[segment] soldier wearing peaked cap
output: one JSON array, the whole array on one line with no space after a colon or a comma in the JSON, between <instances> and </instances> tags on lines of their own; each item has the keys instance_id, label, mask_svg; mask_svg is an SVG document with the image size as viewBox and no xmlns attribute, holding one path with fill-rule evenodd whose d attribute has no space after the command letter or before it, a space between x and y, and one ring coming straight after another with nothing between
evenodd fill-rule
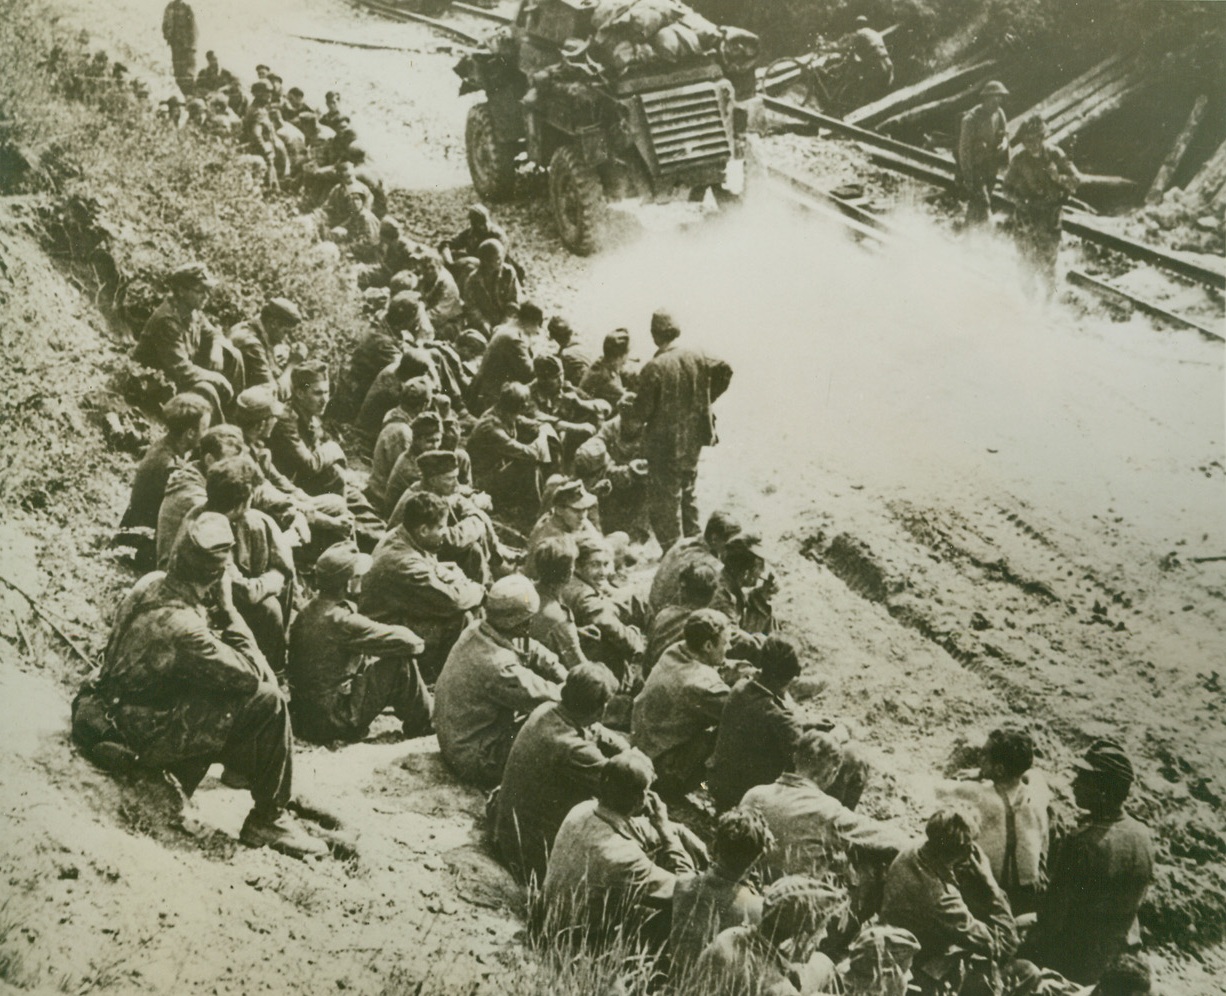
<instances>
[{"instance_id":1,"label":"soldier wearing peaked cap","mask_svg":"<svg viewBox=\"0 0 1226 996\"><path fill-rule=\"evenodd\" d=\"M605 336L602 347L602 356L592 364L580 383L580 388L587 396L604 400L616 407L627 393L623 378L623 371L628 361L630 350L630 336L628 330L619 328Z\"/></svg>"},{"instance_id":2,"label":"soldier wearing peaked cap","mask_svg":"<svg viewBox=\"0 0 1226 996\"><path fill-rule=\"evenodd\" d=\"M451 450L432 450L421 454L416 460L421 479L407 491L402 503L411 495L424 491L439 496L448 506L444 536L438 551L439 560L458 565L468 578L484 586L490 581L492 563L509 561L511 555L500 542L489 514L490 498L460 484L460 454Z\"/></svg>"},{"instance_id":3,"label":"soldier wearing peaked cap","mask_svg":"<svg viewBox=\"0 0 1226 996\"><path fill-rule=\"evenodd\" d=\"M196 262L181 266L168 275L170 293L146 322L132 355L135 361L163 372L179 391L194 391L209 400L218 419L233 397L236 385L241 387L244 375L242 356L219 330L207 322L200 311L216 283L203 264Z\"/></svg>"},{"instance_id":4,"label":"soldier wearing peaked cap","mask_svg":"<svg viewBox=\"0 0 1226 996\"><path fill-rule=\"evenodd\" d=\"M920 946L914 935L900 928L879 925L864 928L852 943L849 952L849 965L843 976L844 989L848 996L906 996L911 973L911 964Z\"/></svg>"},{"instance_id":5,"label":"soldier wearing peaked cap","mask_svg":"<svg viewBox=\"0 0 1226 996\"><path fill-rule=\"evenodd\" d=\"M229 332L230 340L243 357L245 386L270 385L283 401L289 395L288 372L296 363L305 358L305 350L300 348L292 350L286 345L287 335L302 323L302 315L297 306L287 298L273 297L264 305L258 318L234 326Z\"/></svg>"},{"instance_id":6,"label":"soldier wearing peaked cap","mask_svg":"<svg viewBox=\"0 0 1226 996\"><path fill-rule=\"evenodd\" d=\"M551 507L535 524L529 537L527 558L524 573L530 577L535 577L535 552L545 540L568 535L577 542L583 535L599 541L603 536L590 519L590 512L597 506L598 498L587 491L581 480L565 481L555 490Z\"/></svg>"},{"instance_id":7,"label":"soldier wearing peaked cap","mask_svg":"<svg viewBox=\"0 0 1226 996\"><path fill-rule=\"evenodd\" d=\"M981 103L962 115L957 150L957 159L961 184L968 200L966 226L978 225L987 222L990 216L991 194L999 172L1009 162L1009 149L1006 117L1002 107L1003 100L1009 93L999 81L990 81L981 89Z\"/></svg>"},{"instance_id":8,"label":"soldier wearing peaked cap","mask_svg":"<svg viewBox=\"0 0 1226 996\"><path fill-rule=\"evenodd\" d=\"M1074 799L1086 816L1080 826L1054 849L1048 889L1040 905L1037 923L1028 936L1020 956L1084 985L1095 983L1116 956L1141 945L1137 912L1153 879L1153 846L1149 829L1123 811L1134 777L1132 762L1117 744L1099 739L1074 764L1076 772L1073 784Z\"/></svg>"},{"instance_id":9,"label":"soldier wearing peaked cap","mask_svg":"<svg viewBox=\"0 0 1226 996\"><path fill-rule=\"evenodd\" d=\"M87 684L74 706L74 738L97 761L170 772L190 796L215 761L248 778L254 805L243 826L241 840L251 846L270 846L298 856L327 853L322 843L299 830L284 812L292 791L292 734L286 699L231 599L226 575L235 543L230 524L223 515L204 512L183 529L167 572L154 572L139 580L118 608L97 684ZM100 726L88 722L100 704L106 722Z\"/></svg>"},{"instance_id":10,"label":"soldier wearing peaked cap","mask_svg":"<svg viewBox=\"0 0 1226 996\"><path fill-rule=\"evenodd\" d=\"M364 738L373 719L390 705L401 722L406 737L429 735L432 702L414 658L425 648L421 639L406 626L379 623L361 614L354 601L373 560L348 542L328 547L316 562L316 579L320 593L300 612L291 629L287 672L293 697L292 708L296 731L301 738L317 742L339 739L353 742Z\"/></svg>"}]
</instances>

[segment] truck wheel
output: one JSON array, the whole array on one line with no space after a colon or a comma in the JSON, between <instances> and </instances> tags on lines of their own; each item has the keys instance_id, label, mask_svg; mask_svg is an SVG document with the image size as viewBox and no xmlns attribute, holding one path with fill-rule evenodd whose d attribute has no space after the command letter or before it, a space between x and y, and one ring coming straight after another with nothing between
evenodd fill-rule
<instances>
[{"instance_id":1,"label":"truck wheel","mask_svg":"<svg viewBox=\"0 0 1226 996\"><path fill-rule=\"evenodd\" d=\"M556 224L562 241L572 252L581 255L590 255L599 247L606 213L606 201L600 178L593 167L586 163L578 149L564 145L555 152L549 167L549 192Z\"/></svg>"},{"instance_id":2,"label":"truck wheel","mask_svg":"<svg viewBox=\"0 0 1226 996\"><path fill-rule=\"evenodd\" d=\"M473 186L482 199L499 200L507 198L512 193L515 177L515 150L513 146L497 140L491 113L487 104L483 103L470 107L466 123L466 148L467 160Z\"/></svg>"}]
</instances>

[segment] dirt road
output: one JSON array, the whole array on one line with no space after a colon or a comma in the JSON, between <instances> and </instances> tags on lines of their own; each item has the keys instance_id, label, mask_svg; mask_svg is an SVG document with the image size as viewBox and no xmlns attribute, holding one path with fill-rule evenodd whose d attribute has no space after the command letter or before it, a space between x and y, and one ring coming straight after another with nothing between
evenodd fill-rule
<instances>
[{"instance_id":1,"label":"dirt road","mask_svg":"<svg viewBox=\"0 0 1226 996\"><path fill-rule=\"evenodd\" d=\"M704 458L700 480L702 506L732 505L765 538L782 583L777 614L808 649L810 673L829 688L810 708L850 719L875 753L883 777L868 801L877 812L915 822L929 803L934 774L964 765L966 747L1007 717L1032 724L1045 750L1044 766L1060 774L1089 738L1111 734L1130 748L1140 773L1136 808L1163 841L1163 875L1147 925L1152 941L1221 936L1226 927L1226 839L1220 814L1226 746L1219 675L1226 656L1226 561L1195 559L1226 556L1226 437L1222 347L1193 336L1030 303L1020 295L1009 255L998 243L953 245L917 211L898 216L910 238L875 256L852 249L841 234L761 198L736 215L681 231L649 233L626 250L582 261L561 252L540 205L509 207L504 214L539 301L568 315L593 345L614 326L631 327L639 356L648 356L647 316L664 303L679 315L686 340L730 359L737 375L719 410L721 443ZM57 985L56 966L77 985L137 992L399 991L422 979L481 980L514 955L515 895L475 842L479 799L448 784L429 745L370 744L340 752L304 751L303 782L361 834L361 865L309 868L233 848L243 797L210 782L201 793L197 817L206 843L175 839L66 749L64 692L43 678L5 671L11 781L34 805L6 806L6 836L31 842L5 864L29 930L28 978ZM429 233L457 226L471 195L462 156L463 102L456 96L449 44L424 29L372 19L334 0L216 1L201 13L202 44L246 78L264 60L315 99L337 85L388 183L405 189L409 224ZM108 46L122 39L133 67L169 83L158 0L57 0L57 6ZM1226 957L1210 945L1203 966L1164 948L1166 994L1220 992ZM403 52L320 43L297 35L403 48ZM24 290L34 300L56 277L47 270ZM124 491L117 481L106 522L117 520ZM49 574L45 540L37 556Z\"/></svg>"}]
</instances>

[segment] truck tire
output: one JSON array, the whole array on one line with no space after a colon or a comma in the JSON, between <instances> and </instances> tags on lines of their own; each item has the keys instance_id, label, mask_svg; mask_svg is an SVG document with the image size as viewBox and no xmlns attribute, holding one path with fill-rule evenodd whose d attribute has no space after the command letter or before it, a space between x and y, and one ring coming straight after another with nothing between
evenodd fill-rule
<instances>
[{"instance_id":1,"label":"truck tire","mask_svg":"<svg viewBox=\"0 0 1226 996\"><path fill-rule=\"evenodd\" d=\"M549 193L555 220L561 240L568 249L579 255L590 255L598 249L602 238L607 208L603 187L596 170L584 160L579 150L571 146L563 146L554 153L549 168Z\"/></svg>"},{"instance_id":2,"label":"truck tire","mask_svg":"<svg viewBox=\"0 0 1226 996\"><path fill-rule=\"evenodd\" d=\"M508 198L513 190L515 176L515 146L497 140L492 116L487 104L481 103L471 107L467 116L465 137L467 160L473 187L483 199L494 201Z\"/></svg>"}]
</instances>

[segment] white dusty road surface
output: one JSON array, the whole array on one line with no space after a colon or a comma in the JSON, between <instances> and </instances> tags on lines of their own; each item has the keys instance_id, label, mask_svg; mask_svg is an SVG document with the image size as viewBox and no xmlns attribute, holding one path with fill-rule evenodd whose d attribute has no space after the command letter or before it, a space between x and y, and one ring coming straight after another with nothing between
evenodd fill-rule
<instances>
[{"instance_id":1,"label":"white dusty road surface","mask_svg":"<svg viewBox=\"0 0 1226 996\"><path fill-rule=\"evenodd\" d=\"M626 325L646 359L650 311L666 305L680 318L685 341L728 358L737 372L719 411L721 443L704 457L699 488L702 507L731 506L765 539L781 583L777 615L807 649L811 678L828 686L807 708L847 719L871 747L882 775L868 806L916 824L930 803L933 776L967 764L965 748L1005 719L1030 723L1057 778L1091 737L1111 735L1129 748L1140 774L1135 808L1160 838L1162 869L1147 927L1153 940L1221 935L1226 921L1225 730L1220 679L1226 660L1226 401L1222 343L1025 300L1007 250L997 243L952 243L918 212L896 218L908 237L880 254L863 253L832 229L757 197L737 214L679 231L646 233L627 248L586 261L562 254L540 205L509 206L504 214L535 298L573 320L595 350L604 331ZM28 894L68 908L68 921L40 918L39 957L68 959L78 979L104 955L73 923L130 932L111 971L119 992L389 992L387 973L400 965L403 980L481 979L494 991L517 923L502 880L476 847L479 799L448 786L428 745L380 744L304 755L301 781L360 828L365 848L361 871L315 870L212 843L208 858L104 827L119 807L99 775L62 758L62 724L25 732L20 755L56 781L55 799L16 823L49 841ZM464 104L450 70L452 44L422 28L374 19L334 0L198 0L202 44L246 79L263 60L316 101L336 86L413 227L430 234L460 226L469 191L462 147ZM56 1L73 26L90 26L100 46L126 45L133 65L170 93L159 0ZM1168 944L1157 955L1167 996L1226 992L1221 947L1201 947L1197 961ZM242 815L241 796L213 785L201 792L202 821L234 834ZM92 808L86 817L71 785L85 781ZM405 49L394 51L308 41L302 36ZM79 818L91 825L84 838L63 824ZM151 891L160 896L142 919L137 907ZM183 924L168 941L161 913ZM29 775L22 788L38 796L41 779Z\"/></svg>"}]
</instances>

